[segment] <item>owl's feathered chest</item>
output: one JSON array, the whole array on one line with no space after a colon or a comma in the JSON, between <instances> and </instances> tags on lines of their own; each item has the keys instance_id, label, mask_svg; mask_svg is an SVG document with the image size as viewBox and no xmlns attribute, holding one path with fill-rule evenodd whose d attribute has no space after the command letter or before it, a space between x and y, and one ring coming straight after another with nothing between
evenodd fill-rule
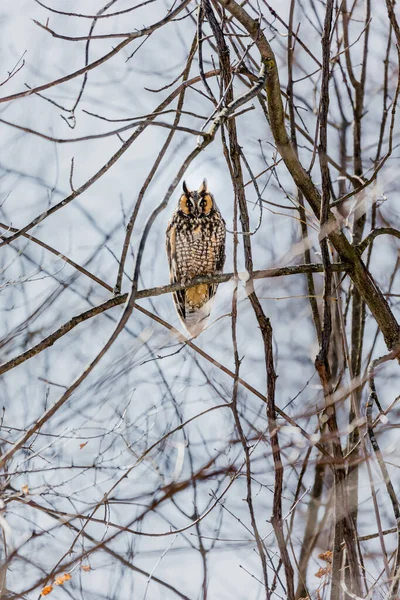
<instances>
[{"instance_id":1,"label":"owl's feathered chest","mask_svg":"<svg viewBox=\"0 0 400 600\"><path fill-rule=\"evenodd\" d=\"M176 227L175 250L175 260L179 273L187 277L191 278L197 275L213 273L219 266L221 258L221 249L223 251L225 240L225 225L220 215L217 213L209 218L199 217L183 218L178 215L172 220L171 225Z\"/></svg>"}]
</instances>

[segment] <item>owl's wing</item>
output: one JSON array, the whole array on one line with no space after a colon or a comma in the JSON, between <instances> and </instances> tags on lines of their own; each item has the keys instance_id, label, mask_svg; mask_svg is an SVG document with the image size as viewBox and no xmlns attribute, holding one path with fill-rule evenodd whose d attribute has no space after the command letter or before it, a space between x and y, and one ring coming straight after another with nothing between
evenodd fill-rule
<instances>
[{"instance_id":1,"label":"owl's wing","mask_svg":"<svg viewBox=\"0 0 400 600\"><path fill-rule=\"evenodd\" d=\"M226 257L225 252L225 235L223 240L217 250L216 256L215 267L215 274L222 273ZM210 284L209 289L209 299L211 300L215 295L219 284Z\"/></svg>"},{"instance_id":2,"label":"owl's wing","mask_svg":"<svg viewBox=\"0 0 400 600\"><path fill-rule=\"evenodd\" d=\"M181 281L177 262L176 249L176 225L170 224L167 229L166 236L166 246L170 272L170 283L177 283ZM173 299L179 316L184 322L185 318L185 290L181 290L173 293Z\"/></svg>"}]
</instances>

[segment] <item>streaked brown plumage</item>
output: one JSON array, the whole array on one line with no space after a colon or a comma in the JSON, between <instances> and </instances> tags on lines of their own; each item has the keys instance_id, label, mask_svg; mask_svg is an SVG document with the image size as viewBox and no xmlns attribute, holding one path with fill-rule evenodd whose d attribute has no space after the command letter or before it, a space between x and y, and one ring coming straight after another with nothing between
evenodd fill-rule
<instances>
[{"instance_id":1,"label":"streaked brown plumage","mask_svg":"<svg viewBox=\"0 0 400 600\"><path fill-rule=\"evenodd\" d=\"M170 269L170 283L180 282L185 283L197 276L214 274L222 272L225 259L225 240L226 232L225 223L215 203L213 196L208 190L206 180L204 180L198 191L190 191L183 181L183 193L168 225L166 234L167 240L167 252ZM202 284L174 293L173 297L178 314L184 326L192 336L196 336L204 329L211 310L212 300L216 292L217 284Z\"/></svg>"}]
</instances>

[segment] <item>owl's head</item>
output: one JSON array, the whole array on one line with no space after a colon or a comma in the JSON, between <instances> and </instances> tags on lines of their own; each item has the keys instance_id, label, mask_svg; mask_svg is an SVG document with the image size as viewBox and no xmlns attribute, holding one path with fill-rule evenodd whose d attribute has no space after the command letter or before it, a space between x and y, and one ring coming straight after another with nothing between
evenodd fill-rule
<instances>
[{"instance_id":1,"label":"owl's head","mask_svg":"<svg viewBox=\"0 0 400 600\"><path fill-rule=\"evenodd\" d=\"M209 216L214 209L214 199L208 190L206 178L204 179L200 187L197 191L190 191L187 186L185 180L183 183L183 193L180 198L178 208L183 215L189 217L198 217Z\"/></svg>"}]
</instances>

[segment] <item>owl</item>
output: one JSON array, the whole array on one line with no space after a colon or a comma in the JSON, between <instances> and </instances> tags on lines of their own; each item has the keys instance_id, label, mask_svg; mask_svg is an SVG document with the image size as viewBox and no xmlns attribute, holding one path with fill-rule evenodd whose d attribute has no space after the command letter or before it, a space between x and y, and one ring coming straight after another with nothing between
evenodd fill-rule
<instances>
[{"instance_id":1,"label":"owl","mask_svg":"<svg viewBox=\"0 0 400 600\"><path fill-rule=\"evenodd\" d=\"M176 208L168 224L166 235L166 246L170 270L170 283L185 283L198 276L221 273L225 262L225 245L226 229L224 221L212 195L208 190L206 178L198 191L190 191L183 181L183 191ZM204 329L211 311L212 302L218 286L217 284L201 284L190 288L175 292L173 298L177 312L184 326L191 336L195 337Z\"/></svg>"}]
</instances>

